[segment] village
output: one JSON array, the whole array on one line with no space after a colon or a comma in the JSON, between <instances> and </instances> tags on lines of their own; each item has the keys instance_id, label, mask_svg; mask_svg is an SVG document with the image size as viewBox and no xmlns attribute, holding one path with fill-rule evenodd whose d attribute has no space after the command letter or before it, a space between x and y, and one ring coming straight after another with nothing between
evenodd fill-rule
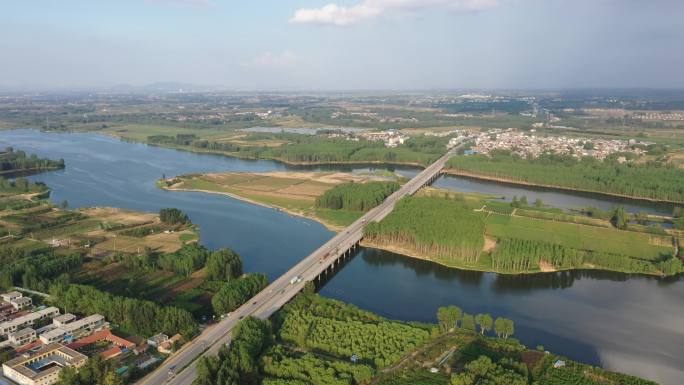
<instances>
[{"instance_id":1,"label":"village","mask_svg":"<svg viewBox=\"0 0 684 385\"><path fill-rule=\"evenodd\" d=\"M522 157L529 157L536 158L545 153L554 153L560 155L569 155L576 158L591 157L602 160L613 154L620 153L632 153L636 155L641 155L645 153L643 149L634 145L638 144L643 146L652 144L635 140L612 140L593 138L584 138L560 136L544 136L525 133L511 129L493 129L476 135L475 144L467 154L481 154L488 155L494 150L507 150ZM626 157L619 157L620 161L626 161Z\"/></svg>"},{"instance_id":2,"label":"village","mask_svg":"<svg viewBox=\"0 0 684 385\"><path fill-rule=\"evenodd\" d=\"M170 337L161 333L145 338L138 336L117 336L103 315L97 314L80 317L70 313L62 314L58 308L52 306L36 305L32 297L25 296L19 290L0 294L0 353L6 361L2 364L1 383L4 377L20 385L51 385L58 381L60 371L65 367L80 368L91 356L98 355L105 360L116 360L117 374L123 374L134 368L143 371L150 369L162 361L176 349L181 339L180 334Z\"/></svg>"}]
</instances>

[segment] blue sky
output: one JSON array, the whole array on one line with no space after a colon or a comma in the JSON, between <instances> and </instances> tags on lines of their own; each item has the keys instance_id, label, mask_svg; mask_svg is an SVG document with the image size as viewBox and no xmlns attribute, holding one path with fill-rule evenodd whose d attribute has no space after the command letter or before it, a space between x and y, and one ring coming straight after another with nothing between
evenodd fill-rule
<instances>
[{"instance_id":1,"label":"blue sky","mask_svg":"<svg viewBox=\"0 0 684 385\"><path fill-rule=\"evenodd\" d=\"M225 1L219 0L142 0L98 1L4 0L0 14L0 88L45 88L98 87L125 84L139 85L170 81L239 89L391 89L492 88L684 87L684 22L684 1L670 0L312 0L302 1L280 0Z\"/></svg>"}]
</instances>

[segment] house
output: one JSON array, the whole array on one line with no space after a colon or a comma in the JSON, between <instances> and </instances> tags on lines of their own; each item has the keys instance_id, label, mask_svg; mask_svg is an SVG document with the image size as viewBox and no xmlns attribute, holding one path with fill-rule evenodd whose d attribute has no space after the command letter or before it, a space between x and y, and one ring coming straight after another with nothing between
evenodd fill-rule
<instances>
[{"instance_id":1,"label":"house","mask_svg":"<svg viewBox=\"0 0 684 385\"><path fill-rule=\"evenodd\" d=\"M553 363L553 367L557 369L560 368L564 367L566 366L566 362L563 360L557 360Z\"/></svg>"},{"instance_id":2,"label":"house","mask_svg":"<svg viewBox=\"0 0 684 385\"><path fill-rule=\"evenodd\" d=\"M165 354L169 354L173 351L174 345L177 341L178 343L182 338L181 334L176 334L158 346L157 349L160 353Z\"/></svg>"},{"instance_id":3,"label":"house","mask_svg":"<svg viewBox=\"0 0 684 385\"><path fill-rule=\"evenodd\" d=\"M68 313L67 313L54 318L53 319L53 324L58 327L61 327L72 321L76 319L76 316L72 314Z\"/></svg>"},{"instance_id":4,"label":"house","mask_svg":"<svg viewBox=\"0 0 684 385\"><path fill-rule=\"evenodd\" d=\"M41 334L40 338L43 343L61 342L68 338L77 338L89 335L96 331L104 329L109 326L102 315L96 314L83 318L79 320L75 320L76 317L72 314L65 314L60 316L53 318L53 324L54 328Z\"/></svg>"},{"instance_id":5,"label":"house","mask_svg":"<svg viewBox=\"0 0 684 385\"><path fill-rule=\"evenodd\" d=\"M18 311L24 309L29 308L33 306L32 299L29 297L20 297L12 300L10 302L14 309Z\"/></svg>"},{"instance_id":6,"label":"house","mask_svg":"<svg viewBox=\"0 0 684 385\"><path fill-rule=\"evenodd\" d=\"M31 328L26 328L19 331L15 332L9 334L8 339L12 345L17 346L22 346L32 342L36 340L36 331Z\"/></svg>"},{"instance_id":7,"label":"house","mask_svg":"<svg viewBox=\"0 0 684 385\"><path fill-rule=\"evenodd\" d=\"M122 349L130 350L134 349L136 345L132 342L118 336L112 333L110 329L104 329L88 336L80 339L68 345L69 348L76 349L80 349L85 346L97 343L102 341L106 341Z\"/></svg>"},{"instance_id":8,"label":"house","mask_svg":"<svg viewBox=\"0 0 684 385\"><path fill-rule=\"evenodd\" d=\"M35 312L30 313L11 320L0 323L0 335L6 335L35 324L38 321L49 318L53 318L59 315L59 310L55 307L49 307Z\"/></svg>"},{"instance_id":9,"label":"house","mask_svg":"<svg viewBox=\"0 0 684 385\"><path fill-rule=\"evenodd\" d=\"M163 334L160 333L152 337L147 340L147 344L153 347L158 347L163 343L169 340L169 338L167 335Z\"/></svg>"},{"instance_id":10,"label":"house","mask_svg":"<svg viewBox=\"0 0 684 385\"><path fill-rule=\"evenodd\" d=\"M0 298L2 298L2 300L9 303L13 300L19 298L23 296L20 292L16 291L13 291L11 292L0 294Z\"/></svg>"},{"instance_id":11,"label":"house","mask_svg":"<svg viewBox=\"0 0 684 385\"><path fill-rule=\"evenodd\" d=\"M47 345L43 346L33 352L23 354L9 361L5 362L2 366L4 376L20 385L51 385L57 382L60 371L65 367L71 367L78 368L84 365L88 357L84 355L57 343Z\"/></svg>"}]
</instances>

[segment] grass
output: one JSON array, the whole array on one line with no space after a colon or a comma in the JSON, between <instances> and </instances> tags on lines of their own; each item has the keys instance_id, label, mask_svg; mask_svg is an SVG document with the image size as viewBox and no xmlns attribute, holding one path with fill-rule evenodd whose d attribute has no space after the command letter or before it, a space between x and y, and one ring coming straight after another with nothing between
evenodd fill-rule
<instances>
[{"instance_id":1,"label":"grass","mask_svg":"<svg viewBox=\"0 0 684 385\"><path fill-rule=\"evenodd\" d=\"M324 222L333 224L337 226L344 227L351 225L355 221L361 217L365 213L354 211L339 210L323 209L317 209L315 212L316 217L321 218Z\"/></svg>"},{"instance_id":2,"label":"grass","mask_svg":"<svg viewBox=\"0 0 684 385\"><path fill-rule=\"evenodd\" d=\"M502 238L514 238L554 243L577 249L598 251L621 254L645 260L660 260L664 254L672 254L674 249L670 246L663 246L671 241L669 237L624 231L614 229L528 218L493 214L487 218L486 234Z\"/></svg>"},{"instance_id":3,"label":"grass","mask_svg":"<svg viewBox=\"0 0 684 385\"><path fill-rule=\"evenodd\" d=\"M340 173L269 173L263 174L241 173L223 173L217 174L187 175L160 182L159 187L182 190L195 190L228 194L234 195L250 201L282 209L297 215L312 217L334 227L346 227L363 214L359 212L340 210L315 209L315 199L337 185L349 181L362 182L379 179L385 180L391 176L388 174L374 175L356 175Z\"/></svg>"},{"instance_id":4,"label":"grass","mask_svg":"<svg viewBox=\"0 0 684 385\"><path fill-rule=\"evenodd\" d=\"M129 140L140 142L145 142L148 136L159 135L170 135L174 136L177 134L194 134L202 138L208 139L220 136L224 136L233 130L226 128L217 128L195 129L175 126L171 125L149 124L125 124L121 125L115 124L104 130L103 132Z\"/></svg>"}]
</instances>

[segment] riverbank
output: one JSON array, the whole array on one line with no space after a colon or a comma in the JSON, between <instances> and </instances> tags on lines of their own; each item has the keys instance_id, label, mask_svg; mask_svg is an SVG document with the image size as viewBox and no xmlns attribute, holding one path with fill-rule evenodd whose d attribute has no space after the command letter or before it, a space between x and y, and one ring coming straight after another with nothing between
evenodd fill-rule
<instances>
[{"instance_id":1,"label":"riverbank","mask_svg":"<svg viewBox=\"0 0 684 385\"><path fill-rule=\"evenodd\" d=\"M400 162L388 160L362 161L324 161L314 162L292 161L276 157L267 157L269 156L255 158L235 152L230 152L206 149L197 148L186 146L152 143L145 141L139 141L112 134L110 135L125 141L136 143L140 143L156 147L165 148L194 153L218 155L240 159L256 161L263 160L269 160L292 166L299 166L303 167L310 166L351 166L374 165L390 165L423 168L427 165L416 162Z\"/></svg>"},{"instance_id":2,"label":"riverbank","mask_svg":"<svg viewBox=\"0 0 684 385\"><path fill-rule=\"evenodd\" d=\"M528 182L504 177L496 177L467 171L458 169L449 168L443 170L443 174L464 177L479 180L488 181L516 186L522 186L545 189L570 192L601 195L644 202L669 204L684 205L684 202L680 202L676 201L655 199L646 197L629 195L595 190L573 188L565 186L546 184Z\"/></svg>"},{"instance_id":3,"label":"riverbank","mask_svg":"<svg viewBox=\"0 0 684 385\"><path fill-rule=\"evenodd\" d=\"M159 185L160 188L169 191L192 192L197 192L211 194L221 195L225 196L248 203L275 210L284 212L290 215L313 220L323 224L328 229L335 232L339 232L344 230L345 226L340 226L324 220L322 218L299 211L297 211L274 205L261 202L233 193L199 189L170 187L161 185Z\"/></svg>"},{"instance_id":4,"label":"riverbank","mask_svg":"<svg viewBox=\"0 0 684 385\"><path fill-rule=\"evenodd\" d=\"M30 168L20 169L4 170L0 171L0 176L9 175L31 175L43 172L59 170L64 169L64 167L60 167L54 166L56 167L48 167Z\"/></svg>"},{"instance_id":5,"label":"riverbank","mask_svg":"<svg viewBox=\"0 0 684 385\"><path fill-rule=\"evenodd\" d=\"M291 166L299 166L303 167L312 166L335 166L346 165L350 166L359 165L390 165L421 168L425 168L425 164L417 162L402 162L387 160L353 161L315 161L311 162L297 161L292 161L278 157L273 157L267 156L256 158L235 152L230 152L206 149L196 148L189 146L151 143L147 141L140 141L148 145L168 148L196 153L202 153L226 156L240 159L251 160L271 160ZM552 190L594 194L653 203L680 204L684 204L683 202L655 199L646 197L615 193L596 190L573 188L564 186L549 184L527 182L509 178L495 177L482 174L479 174L457 169L445 169L443 173L449 175L461 176L476 179L514 185L540 188ZM123 140L132 140L127 138L113 134L113 136L118 137Z\"/></svg>"},{"instance_id":6,"label":"riverbank","mask_svg":"<svg viewBox=\"0 0 684 385\"><path fill-rule=\"evenodd\" d=\"M171 191L190 191L225 195L242 201L318 221L332 231L340 231L357 219L362 215L362 211L333 210L317 207L316 200L329 190L344 184L355 184L360 185L370 182L387 182L401 179L398 175L387 172L368 173L314 172L269 172L267 173L213 173L184 175L156 182L159 188Z\"/></svg>"},{"instance_id":7,"label":"riverbank","mask_svg":"<svg viewBox=\"0 0 684 385\"><path fill-rule=\"evenodd\" d=\"M472 238L470 257L465 257L450 246L435 244L428 246L405 240L384 240L382 235L374 240L366 238L361 245L404 255L411 258L429 261L450 268L504 274L530 274L577 269L586 270L590 269L661 276L671 274L662 271L659 264L664 255L674 255L669 236L617 230L608 223L600 225L583 223L573 216L538 209L516 210L531 215L537 213L538 217L513 215L508 204L490 201L477 194L462 194L431 189L417 194L424 199L437 200L434 205L419 210L421 216L435 216L423 224L444 222L443 211L454 204L467 207L456 216L464 216L483 223L482 232L473 236L484 238L481 245L473 249L480 242ZM319 222L332 231L339 232L363 214L344 210L326 210L315 208L315 200L333 186L346 182L364 182L367 178L341 173L315 173L273 172L269 173L236 173L192 174L159 181L158 187L170 191L189 191L223 195L246 202ZM544 249L557 244L561 249L553 251L553 255L544 255L547 251L530 260L522 255L509 255L510 251L498 249L501 242L508 247L508 241L525 242L525 247L531 247L530 253L539 248ZM579 262L569 262L562 256L568 253L581 256ZM451 233L457 234L464 224L452 223ZM413 230L406 229L409 238L420 236L411 232L428 230L420 228ZM411 223L416 223L417 217L411 214ZM408 222L400 220L399 227ZM489 204L493 207L484 210Z\"/></svg>"}]
</instances>

